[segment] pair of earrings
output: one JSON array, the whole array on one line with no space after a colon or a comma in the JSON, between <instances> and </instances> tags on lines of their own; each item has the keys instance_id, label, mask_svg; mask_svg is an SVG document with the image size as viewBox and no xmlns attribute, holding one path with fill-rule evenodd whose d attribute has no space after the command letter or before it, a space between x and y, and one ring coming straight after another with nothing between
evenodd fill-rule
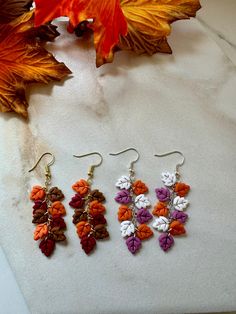
<instances>
[{"instance_id":1,"label":"pair of earrings","mask_svg":"<svg viewBox=\"0 0 236 314\"><path fill-rule=\"evenodd\" d=\"M116 201L121 204L118 211L118 220L121 222L120 227L121 234L126 240L126 244L130 252L134 254L142 247L142 241L148 239L153 236L153 232L147 224L153 217L148 210L151 205L150 201L145 195L149 190L145 183L140 180L135 180L134 164L138 161L140 156L138 152L135 148L130 148L121 152L109 155L115 156L128 151L132 150L137 153L137 158L130 163L129 170L129 174L121 176L115 186L120 189L115 198ZM181 152L177 151L167 153L153 156L162 157L174 154L181 154L182 161L176 165L175 173L171 173L166 171L161 173L161 179L165 187L156 188L155 191L158 201L153 210L152 214L157 217L152 226L156 229L162 233L158 239L161 249L166 252L173 246L174 242L173 236L182 235L186 233L184 225L187 220L188 216L184 211L187 207L189 203L185 197L190 190L190 186L180 181L180 175L179 168L185 163L185 158Z\"/></svg>"},{"instance_id":2,"label":"pair of earrings","mask_svg":"<svg viewBox=\"0 0 236 314\"><path fill-rule=\"evenodd\" d=\"M120 229L122 237L126 238L126 244L130 252L134 254L141 248L143 240L150 238L153 234L153 230L146 224L153 218L147 209L152 205L145 194L148 193L148 187L140 180L135 180L134 164L139 160L140 156L138 152L135 148L129 148L125 150L117 153L110 153L113 157L132 150L137 153L137 158L130 163L128 175L124 175L116 182L116 187L120 189L115 198L120 205L118 212L118 219L121 223ZM51 187L51 176L50 167L55 162L55 158L52 154L47 152L42 155L34 166L29 172L33 171L38 165L44 156L49 155L53 158L45 167L45 182L44 187L38 185L34 186L30 194L30 199L34 201L33 210L33 223L37 225L34 234L34 240L41 240L39 247L45 256L50 256L54 250L56 242L65 241L66 237L64 233L66 226L63 216L67 213L62 202L64 196L61 190L56 187ZM73 156L79 158L93 155L97 155L101 158L99 163L91 166L89 170L87 179L81 179L71 186L76 193L68 204L74 209L73 222L76 226L77 233L83 250L88 254L95 248L97 240L109 238L109 234L106 227L107 222L104 216L105 208L103 204L106 201L104 195L97 189L92 189L93 177L95 168L102 164L103 158L101 154L97 152L93 152L85 155ZM177 164L175 173L163 172L161 178L166 187L155 189L156 195L159 201L153 209L152 214L158 217L153 224L153 227L162 233L159 239L160 247L165 251L172 247L174 240L173 236L180 235L185 233L184 223L186 222L188 215L182 211L186 209L188 202L184 197L188 192L190 187L180 181L179 167L183 165L185 160L183 155L179 150L161 155L154 155L160 157L176 153L180 154L183 158L182 163Z\"/></svg>"}]
</instances>

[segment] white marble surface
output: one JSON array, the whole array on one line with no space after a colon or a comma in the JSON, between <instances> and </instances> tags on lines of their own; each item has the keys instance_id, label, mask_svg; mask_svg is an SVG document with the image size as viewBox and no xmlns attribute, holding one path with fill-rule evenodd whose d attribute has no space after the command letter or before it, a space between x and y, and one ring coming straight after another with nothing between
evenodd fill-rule
<instances>
[{"instance_id":1,"label":"white marble surface","mask_svg":"<svg viewBox=\"0 0 236 314\"><path fill-rule=\"evenodd\" d=\"M214 25L205 26L206 20L203 16L201 21L179 22L174 25L170 41L174 54L149 57L137 57L127 53L117 53L114 63L95 69L93 48L87 44L86 48L65 33L61 24L62 38L49 46L59 60L64 60L74 73L72 77L64 82L64 86L56 85L32 87L30 94L30 123L26 123L12 115L3 115L0 120L1 173L0 196L2 207L0 214L1 242L31 313L43 314L78 313L188 313L236 310L236 269L235 197L236 149L235 139L236 123L235 96L236 71L233 61L214 38ZM167 254L161 252L156 242L157 232L153 239L145 243L140 253L135 257L128 253L121 238L116 217L117 205L113 200L115 180L126 171L130 155L114 158L107 156L108 152L122 149L134 145L141 153L141 158L136 168L138 177L147 182L151 189L150 198L155 204L154 187L160 184L159 174L163 169L172 170L177 159L173 157L159 160L151 156L155 153L175 149L179 149L185 153L186 163L182 170L183 180L191 184L193 190L189 195L191 205L188 211L190 219L187 225L188 237L176 240L176 246ZM28 199L28 193L33 183L40 183L42 171L29 175L27 170L41 153L51 150L56 156L56 162L52 169L53 183L61 188L67 197L65 203L72 194L70 186L75 180L85 176L90 160L74 160L72 154L85 152L98 149L104 156L104 164L95 174L95 186L102 187L107 197L107 218L112 239L103 243L99 242L96 252L88 257L82 252L71 219L72 211L67 205L68 246L58 245L54 255L50 260L46 259L37 248L37 244L32 240L31 205ZM225 24L230 19L225 15Z\"/></svg>"}]
</instances>

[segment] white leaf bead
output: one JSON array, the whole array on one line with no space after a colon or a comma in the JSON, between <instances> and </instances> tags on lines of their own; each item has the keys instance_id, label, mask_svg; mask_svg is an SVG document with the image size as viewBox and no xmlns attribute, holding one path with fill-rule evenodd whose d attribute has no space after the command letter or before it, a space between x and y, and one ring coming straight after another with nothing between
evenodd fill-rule
<instances>
[{"instance_id":1,"label":"white leaf bead","mask_svg":"<svg viewBox=\"0 0 236 314\"><path fill-rule=\"evenodd\" d=\"M164 184L164 185L169 187L174 185L176 182L176 175L174 173L164 172L161 175L161 179Z\"/></svg>"},{"instance_id":2,"label":"white leaf bead","mask_svg":"<svg viewBox=\"0 0 236 314\"><path fill-rule=\"evenodd\" d=\"M130 221L126 220L121 223L120 229L122 237L130 236L135 232L135 228L134 224Z\"/></svg>"},{"instance_id":3,"label":"white leaf bead","mask_svg":"<svg viewBox=\"0 0 236 314\"><path fill-rule=\"evenodd\" d=\"M134 203L135 201L135 205L138 209L145 208L146 208L151 205L149 200L148 199L144 194L141 194L136 197Z\"/></svg>"},{"instance_id":4,"label":"white leaf bead","mask_svg":"<svg viewBox=\"0 0 236 314\"><path fill-rule=\"evenodd\" d=\"M116 188L117 187L121 189L125 189L128 190L130 188L131 184L130 178L127 176L121 176L123 177L119 178L116 184Z\"/></svg>"},{"instance_id":5,"label":"white leaf bead","mask_svg":"<svg viewBox=\"0 0 236 314\"><path fill-rule=\"evenodd\" d=\"M158 229L156 230L165 232L168 230L169 226L169 221L166 217L162 216L161 216L156 219L155 220L153 224L153 228Z\"/></svg>"},{"instance_id":6,"label":"white leaf bead","mask_svg":"<svg viewBox=\"0 0 236 314\"><path fill-rule=\"evenodd\" d=\"M173 205L176 210L182 211L187 207L189 203L188 200L183 197L178 196L176 197L175 197L173 201Z\"/></svg>"}]
</instances>

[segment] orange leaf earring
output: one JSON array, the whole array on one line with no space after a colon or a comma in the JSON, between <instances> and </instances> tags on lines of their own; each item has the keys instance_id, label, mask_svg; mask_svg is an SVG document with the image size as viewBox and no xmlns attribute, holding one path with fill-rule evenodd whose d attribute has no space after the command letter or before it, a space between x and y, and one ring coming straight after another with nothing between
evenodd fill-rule
<instances>
[{"instance_id":1,"label":"orange leaf earring","mask_svg":"<svg viewBox=\"0 0 236 314\"><path fill-rule=\"evenodd\" d=\"M59 241L65 241L66 239L64 232L66 225L62 216L66 213L64 205L61 202L64 198L62 191L56 187L50 187L51 183L51 177L50 166L52 166L55 161L55 157L50 153L46 151L39 159L33 168L29 170L29 172L33 171L38 165L44 156L49 155L53 158L46 166L45 169L45 184L43 187L38 185L34 186L30 194L30 199L34 202L33 209L33 218L32 223L36 224L36 228L34 232L34 240L41 240L39 247L43 253L48 257L53 253L55 247L55 243Z\"/></svg>"},{"instance_id":2,"label":"orange leaf earring","mask_svg":"<svg viewBox=\"0 0 236 314\"><path fill-rule=\"evenodd\" d=\"M133 150L137 153L137 158L130 163L129 171L129 175L124 175L119 178L115 186L120 189L115 198L116 202L121 204L118 211L118 220L121 222L120 229L122 237L126 238L126 244L129 251L134 254L141 248L141 244L143 240L150 238L154 234L150 228L146 223L152 219L152 215L149 213L148 208L151 205L148 199L145 195L148 191L148 187L140 180L135 179L134 165L139 159L139 155L138 151L134 148L129 148L125 150L117 153L109 153L113 156L116 156L125 152Z\"/></svg>"},{"instance_id":3,"label":"orange leaf earring","mask_svg":"<svg viewBox=\"0 0 236 314\"><path fill-rule=\"evenodd\" d=\"M153 224L153 227L162 233L159 238L159 244L163 251L167 251L173 246L174 242L174 236L184 235L186 232L184 225L188 218L188 216L185 211L189 203L185 197L188 193L190 189L190 186L180 181L180 177L179 168L185 163L185 158L183 154L179 151L175 151L159 155L157 154L154 156L161 157L168 156L174 154L178 154L182 156L182 161L176 165L175 173L171 173L166 171L161 173L161 179L165 187L155 189L156 194L158 201L153 210L153 215L157 216Z\"/></svg>"},{"instance_id":4,"label":"orange leaf earring","mask_svg":"<svg viewBox=\"0 0 236 314\"><path fill-rule=\"evenodd\" d=\"M88 173L88 180L81 179L71 186L76 193L72 198L69 204L74 209L73 222L76 226L76 230L83 250L88 254L95 248L96 244L96 240L108 238L109 234L106 227L106 220L104 216L105 208L103 204L105 198L103 194L97 189L92 190L91 186L93 177L94 169L102 164L103 159L101 154L97 152L94 152L79 156L73 155L77 158L81 158L87 156L96 155L100 156L100 162L97 164L91 166Z\"/></svg>"}]
</instances>

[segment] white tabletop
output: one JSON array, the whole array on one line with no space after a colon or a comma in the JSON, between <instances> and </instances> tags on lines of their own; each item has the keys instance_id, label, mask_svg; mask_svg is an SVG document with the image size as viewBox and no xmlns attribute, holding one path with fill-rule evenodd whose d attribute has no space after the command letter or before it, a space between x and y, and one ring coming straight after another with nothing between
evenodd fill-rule
<instances>
[{"instance_id":1,"label":"white tabletop","mask_svg":"<svg viewBox=\"0 0 236 314\"><path fill-rule=\"evenodd\" d=\"M7 297L1 303L0 313L27 313L27 305L31 313L43 314L76 313L193 313L236 310L236 263L235 202L236 146L235 142L236 120L235 100L236 96L236 51L235 20L236 4L234 0L205 0L197 20L175 22L170 40L174 55L137 56L124 52L116 53L114 63L95 69L93 48L79 49L73 37L64 32L64 23L59 23L62 36L49 46L59 60L64 61L73 72L73 76L63 83L32 87L29 93L30 107L30 122L26 123L12 114L2 115L0 122L1 171L0 196L2 209L0 213L1 243L8 260L8 264L1 250L0 259L1 273L0 292ZM186 157L186 163L182 170L183 179L193 187L189 197L191 205L188 210L190 218L186 226L188 234L185 238L176 240L176 246L165 255L157 245L157 232L153 239L145 243L141 252L136 257L129 254L121 237L116 217L117 205L113 199L116 190L114 184L119 175L126 174L129 155L118 158L108 157L108 152L121 150L129 146L137 147L142 155L136 167L137 176L149 185L151 202L155 203L154 188L161 185L160 174L162 170L173 171L176 158L172 157L159 160L151 156L155 153L176 149L183 151ZM28 193L33 183L43 183L42 170L28 175L27 170L41 153L51 150L57 158L53 170L53 184L61 188L66 196L68 246L58 245L54 255L49 260L42 255L32 238L31 209ZM95 172L95 186L103 190L107 198L107 217L111 240L98 243L98 249L89 257L82 252L71 218L73 212L67 204L72 193L71 184L81 177L85 177L90 160L74 160L71 155L99 149L104 155L104 164Z\"/></svg>"}]
</instances>

